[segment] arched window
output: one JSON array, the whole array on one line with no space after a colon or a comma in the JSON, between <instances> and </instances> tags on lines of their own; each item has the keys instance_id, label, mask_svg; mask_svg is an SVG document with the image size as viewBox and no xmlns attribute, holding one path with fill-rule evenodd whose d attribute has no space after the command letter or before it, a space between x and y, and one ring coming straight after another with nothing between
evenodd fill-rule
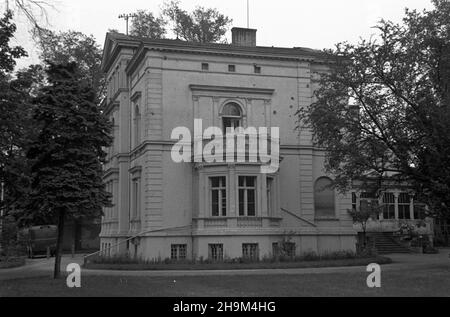
<instances>
[{"instance_id":1,"label":"arched window","mask_svg":"<svg viewBox=\"0 0 450 317\"><path fill-rule=\"evenodd\" d=\"M317 218L324 217L335 217L335 196L334 189L332 186L332 182L330 178L326 177L320 177L316 182L314 188L314 194L315 214Z\"/></svg>"},{"instance_id":2,"label":"arched window","mask_svg":"<svg viewBox=\"0 0 450 317\"><path fill-rule=\"evenodd\" d=\"M242 113L241 109L239 105L233 102L227 104L223 107L221 115L222 117L224 132L228 128L232 128L234 129L238 127L242 126Z\"/></svg>"},{"instance_id":3,"label":"arched window","mask_svg":"<svg viewBox=\"0 0 450 317\"><path fill-rule=\"evenodd\" d=\"M141 141L141 117L140 110L138 105L136 105L135 108L135 116L134 120L135 130L135 147L139 145Z\"/></svg>"}]
</instances>

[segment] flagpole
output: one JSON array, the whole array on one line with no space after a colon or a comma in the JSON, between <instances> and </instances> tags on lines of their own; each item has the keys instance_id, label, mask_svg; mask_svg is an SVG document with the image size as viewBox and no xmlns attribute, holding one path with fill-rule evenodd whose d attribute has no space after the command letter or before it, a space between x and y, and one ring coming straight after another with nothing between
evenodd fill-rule
<instances>
[{"instance_id":1,"label":"flagpole","mask_svg":"<svg viewBox=\"0 0 450 317\"><path fill-rule=\"evenodd\" d=\"M249 0L247 0L247 28L249 28Z\"/></svg>"}]
</instances>

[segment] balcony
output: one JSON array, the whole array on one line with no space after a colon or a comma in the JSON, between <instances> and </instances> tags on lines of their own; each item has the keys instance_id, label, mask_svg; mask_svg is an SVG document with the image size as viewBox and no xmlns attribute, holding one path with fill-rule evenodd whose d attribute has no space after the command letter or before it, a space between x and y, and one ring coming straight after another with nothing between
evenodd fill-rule
<instances>
[{"instance_id":1,"label":"balcony","mask_svg":"<svg viewBox=\"0 0 450 317\"><path fill-rule=\"evenodd\" d=\"M195 162L222 163L227 162L227 152L229 157L228 161L232 158L232 162L247 163L262 163L262 161L266 162L270 160L271 153L271 143L270 136L267 136L266 145L266 150L260 152L260 140L258 135L252 135L252 137L246 135L245 142L239 141L238 143L238 137L231 138L227 140L226 136L221 137L217 137L214 139L203 139L197 142L201 142L201 154L195 142L192 148L193 158L194 163ZM204 155L204 150L207 145L211 143L210 148L214 143L210 142L216 142L221 145L222 149L218 146L214 147L215 153L210 157ZM262 153L265 156L261 156Z\"/></svg>"}]
</instances>

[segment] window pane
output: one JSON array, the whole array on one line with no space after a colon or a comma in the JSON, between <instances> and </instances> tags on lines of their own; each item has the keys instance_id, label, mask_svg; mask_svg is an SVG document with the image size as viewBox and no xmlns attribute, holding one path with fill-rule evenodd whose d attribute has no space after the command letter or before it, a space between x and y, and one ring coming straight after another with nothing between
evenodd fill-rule
<instances>
[{"instance_id":1,"label":"window pane","mask_svg":"<svg viewBox=\"0 0 450 317\"><path fill-rule=\"evenodd\" d=\"M271 178L267 178L267 198L267 206L268 214L271 215L272 215L272 189L273 179Z\"/></svg>"},{"instance_id":2,"label":"window pane","mask_svg":"<svg viewBox=\"0 0 450 317\"><path fill-rule=\"evenodd\" d=\"M244 186L245 181L245 177L239 176L239 186Z\"/></svg>"},{"instance_id":3,"label":"window pane","mask_svg":"<svg viewBox=\"0 0 450 317\"><path fill-rule=\"evenodd\" d=\"M410 195L407 193L401 193L399 196L398 202L401 204L409 204L410 202Z\"/></svg>"},{"instance_id":4,"label":"window pane","mask_svg":"<svg viewBox=\"0 0 450 317\"><path fill-rule=\"evenodd\" d=\"M211 178L211 185L214 189L215 188L219 187L220 178L218 177L215 177Z\"/></svg>"},{"instance_id":5,"label":"window pane","mask_svg":"<svg viewBox=\"0 0 450 317\"><path fill-rule=\"evenodd\" d=\"M222 216L226 216L227 206L226 191L224 188L222 191L221 189L222 203L221 201L222 205L221 207L222 211Z\"/></svg>"},{"instance_id":6,"label":"window pane","mask_svg":"<svg viewBox=\"0 0 450 317\"><path fill-rule=\"evenodd\" d=\"M410 219L410 209L409 205L404 205L399 204L398 209L399 207L399 219Z\"/></svg>"},{"instance_id":7,"label":"window pane","mask_svg":"<svg viewBox=\"0 0 450 317\"><path fill-rule=\"evenodd\" d=\"M239 189L239 214L240 216L244 216L245 212L244 205L244 191L243 189Z\"/></svg>"},{"instance_id":8,"label":"window pane","mask_svg":"<svg viewBox=\"0 0 450 317\"><path fill-rule=\"evenodd\" d=\"M383 198L383 203L388 204L393 204L395 203L394 194L392 193L384 193Z\"/></svg>"},{"instance_id":9,"label":"window pane","mask_svg":"<svg viewBox=\"0 0 450 317\"><path fill-rule=\"evenodd\" d=\"M213 190L212 193L212 216L219 216L219 191L215 190Z\"/></svg>"},{"instance_id":10,"label":"window pane","mask_svg":"<svg viewBox=\"0 0 450 317\"><path fill-rule=\"evenodd\" d=\"M250 189L248 190L247 191L247 208L248 216L255 216L255 202L256 204L255 197L255 191Z\"/></svg>"},{"instance_id":11,"label":"window pane","mask_svg":"<svg viewBox=\"0 0 450 317\"><path fill-rule=\"evenodd\" d=\"M240 117L241 115L241 113L240 106L234 103L230 103L226 105L225 105L222 111L222 115L225 116Z\"/></svg>"},{"instance_id":12,"label":"window pane","mask_svg":"<svg viewBox=\"0 0 450 317\"><path fill-rule=\"evenodd\" d=\"M254 187L255 185L255 177L246 177L246 186L249 187Z\"/></svg>"}]
</instances>

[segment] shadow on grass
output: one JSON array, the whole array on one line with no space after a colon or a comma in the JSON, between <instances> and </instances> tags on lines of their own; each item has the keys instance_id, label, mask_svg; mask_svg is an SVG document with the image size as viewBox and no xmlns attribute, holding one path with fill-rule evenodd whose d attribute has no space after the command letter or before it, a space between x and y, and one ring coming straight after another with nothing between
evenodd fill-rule
<instances>
[{"instance_id":1,"label":"shadow on grass","mask_svg":"<svg viewBox=\"0 0 450 317\"><path fill-rule=\"evenodd\" d=\"M25 265L25 258L23 257L12 257L8 258L2 257L0 259L0 269L7 269L19 267Z\"/></svg>"}]
</instances>

